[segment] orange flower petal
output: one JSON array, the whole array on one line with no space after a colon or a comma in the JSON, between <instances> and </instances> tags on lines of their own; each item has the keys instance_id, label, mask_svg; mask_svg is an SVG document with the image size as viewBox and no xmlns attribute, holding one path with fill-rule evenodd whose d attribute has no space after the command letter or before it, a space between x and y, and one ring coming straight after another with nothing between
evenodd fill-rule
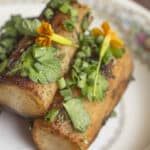
<instances>
[{"instance_id":1,"label":"orange flower petal","mask_svg":"<svg viewBox=\"0 0 150 150\"><path fill-rule=\"evenodd\" d=\"M109 23L105 21L104 23L103 21L102 28L104 31L105 35L107 35L111 30Z\"/></svg>"},{"instance_id":2,"label":"orange flower petal","mask_svg":"<svg viewBox=\"0 0 150 150\"><path fill-rule=\"evenodd\" d=\"M93 36L96 37L100 35L104 35L104 33L98 28L94 28L92 31Z\"/></svg>"},{"instance_id":3,"label":"orange flower petal","mask_svg":"<svg viewBox=\"0 0 150 150\"><path fill-rule=\"evenodd\" d=\"M38 34L42 36L49 35L50 37L53 33L53 30L51 25L48 23L44 21L43 20L41 25L37 30Z\"/></svg>"},{"instance_id":4,"label":"orange flower petal","mask_svg":"<svg viewBox=\"0 0 150 150\"><path fill-rule=\"evenodd\" d=\"M39 37L36 39L36 43L39 45L45 46L48 47L51 45L51 39L47 37Z\"/></svg>"}]
</instances>

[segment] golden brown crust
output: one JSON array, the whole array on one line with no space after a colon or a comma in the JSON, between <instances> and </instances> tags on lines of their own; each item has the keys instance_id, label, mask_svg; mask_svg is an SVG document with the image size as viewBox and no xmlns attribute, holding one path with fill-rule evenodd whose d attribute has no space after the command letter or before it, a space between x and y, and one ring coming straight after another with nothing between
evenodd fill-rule
<instances>
[{"instance_id":1,"label":"golden brown crust","mask_svg":"<svg viewBox=\"0 0 150 150\"><path fill-rule=\"evenodd\" d=\"M50 133L50 131L54 131L57 136L60 136L68 139L68 142L76 146L73 146L73 150L75 149L76 150L80 148L84 150L88 148L88 147L95 138L99 130L102 126L103 125L103 121L108 117L116 105L119 101L123 93L127 86L133 69L133 65L132 61L131 54L127 51L124 56L116 61L113 67L113 74L115 77L115 79L109 79L109 89L103 102L99 103L100 102L93 102L85 101L84 104L86 108L90 115L91 121L91 123L87 130L84 134L88 142L88 144L84 142L83 138L83 134L76 132L72 127L71 123L69 122L65 122L57 124L58 123L51 123L53 124L48 123L41 119L35 120L35 121L32 134L35 143L38 147L41 150L51 150L50 148L48 149L44 148L42 144L40 141L42 138L44 142L44 137ZM42 130L42 135L38 133ZM44 143L45 145L50 143Z\"/></svg>"},{"instance_id":2,"label":"golden brown crust","mask_svg":"<svg viewBox=\"0 0 150 150\"><path fill-rule=\"evenodd\" d=\"M25 116L31 116L29 117L38 116L44 114L48 108L49 105L52 101L54 96L57 89L57 85L56 83L46 84L43 85L38 83L32 82L31 80L17 76L17 75L10 77L6 76L6 71L4 75L0 77L0 90L4 84L8 84L6 85L9 86L16 88L17 87L21 89L19 90L24 90L24 93L29 95L28 96L33 100L35 104L37 104L38 111L33 114L30 112L25 112L26 110L23 111ZM81 27L81 23L84 16L89 12L89 8L86 6L79 4L76 3L72 6L78 8L79 12L78 18L78 22L74 31L72 32L65 31L62 24L67 16L63 13L57 12L53 18L51 23L55 29L55 33L56 32L63 36L73 40L73 41L77 43L78 41L78 37L77 39L78 34L80 31ZM62 76L68 71L70 62L74 55L76 51L76 48L67 46L58 45L60 49L60 51L58 55L60 55L64 54L65 56L61 64L62 66ZM19 58L22 52L22 49L27 47L31 43L29 42L33 41L30 37L25 37L19 44L18 46L10 58L11 62L10 67L12 67L13 66L15 61ZM7 100L7 95L4 96L0 96L0 104L3 100L2 104L8 106L9 108L9 103L5 102L5 97ZM18 111L20 110L15 110L15 107L10 107L19 113L19 114L23 115ZM21 107L20 109L25 106L21 106L21 104L17 104ZM21 102L22 99L17 100ZM13 98L12 96L12 100L13 102Z\"/></svg>"}]
</instances>

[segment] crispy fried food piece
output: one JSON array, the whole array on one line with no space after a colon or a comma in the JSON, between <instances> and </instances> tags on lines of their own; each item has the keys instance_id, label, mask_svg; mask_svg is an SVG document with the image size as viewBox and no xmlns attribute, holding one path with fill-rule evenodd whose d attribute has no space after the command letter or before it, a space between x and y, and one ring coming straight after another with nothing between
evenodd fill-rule
<instances>
[{"instance_id":1,"label":"crispy fried food piece","mask_svg":"<svg viewBox=\"0 0 150 150\"><path fill-rule=\"evenodd\" d=\"M57 85L56 83L44 84L44 85L32 82L32 81L26 78L19 77L14 75L14 76L9 77L4 74L4 75L0 76L0 104L4 106L6 106L12 109L18 113L20 115L26 116L29 117L33 117L43 115L47 110L49 106L52 101L57 89ZM77 23L74 31L70 32L65 30L63 26L63 23L66 18L68 18L65 14L58 12L57 11L51 22L52 25L55 30L55 32L67 38L72 40L76 43L78 43L78 35L81 31L81 24L84 17L89 13L89 9L87 6L76 3L71 4L73 7L78 9L78 23ZM57 45L60 49L59 54L57 55L62 56L63 54L64 58L62 64L62 76L68 71L69 67L69 65L76 51L76 48L67 46ZM26 37L20 42L19 42L18 46L10 58L12 63L11 62L10 66L14 64L14 61L18 60L19 56L22 51L22 49L24 49L30 45L30 41L32 41L32 38Z\"/></svg>"},{"instance_id":2,"label":"crispy fried food piece","mask_svg":"<svg viewBox=\"0 0 150 150\"><path fill-rule=\"evenodd\" d=\"M39 150L80 150L78 149L86 150L93 141L101 128L102 128L103 124L105 121L109 116L119 101L127 86L133 69L132 57L129 51L126 51L126 52L123 57L117 60L113 66L112 72L115 77L114 79L109 79L109 89L103 101L104 102L94 102L84 101L84 106L85 104L86 109L90 115L91 123L87 130L84 134L78 132L74 130L70 122L69 121L59 122L48 123L42 119L39 119L35 120L33 128L32 133L33 138L36 145ZM56 95L54 102L58 100L59 96ZM85 142L84 137L86 137L86 141ZM73 91L76 92L78 91Z\"/></svg>"}]
</instances>

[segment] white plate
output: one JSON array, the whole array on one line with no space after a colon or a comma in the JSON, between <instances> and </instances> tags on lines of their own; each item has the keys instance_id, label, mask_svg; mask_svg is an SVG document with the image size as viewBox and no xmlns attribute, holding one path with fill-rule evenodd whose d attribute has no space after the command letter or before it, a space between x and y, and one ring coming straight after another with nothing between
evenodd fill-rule
<instances>
[{"instance_id":1,"label":"white plate","mask_svg":"<svg viewBox=\"0 0 150 150\"><path fill-rule=\"evenodd\" d=\"M134 61L135 65L134 73L135 81L131 82L120 103L116 109L117 113L117 117L109 119L94 142L89 149L94 150L149 150L150 138L150 41L150 28L150 15L148 11L140 7L132 2L115 0L92 0L82 0L88 4L96 10L93 12L96 19L92 25L99 25L102 20L109 20L115 28L119 31L126 42L128 47L133 50ZM28 127L27 122L19 117L5 111L3 111L0 116L0 150L35 150ZM11 14L16 14L20 13L24 16L37 16L40 12L44 6L43 4L31 4L27 4L9 5L0 5L0 25L4 23L4 21L8 19Z\"/></svg>"}]
</instances>

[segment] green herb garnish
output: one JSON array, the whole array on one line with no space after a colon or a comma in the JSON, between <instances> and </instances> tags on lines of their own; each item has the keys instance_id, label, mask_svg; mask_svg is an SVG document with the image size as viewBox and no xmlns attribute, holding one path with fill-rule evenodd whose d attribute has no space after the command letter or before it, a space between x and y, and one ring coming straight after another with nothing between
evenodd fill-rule
<instances>
[{"instance_id":1,"label":"green herb garnish","mask_svg":"<svg viewBox=\"0 0 150 150\"><path fill-rule=\"evenodd\" d=\"M0 62L0 73L2 73L5 69L7 67L8 61L6 58L1 64Z\"/></svg>"},{"instance_id":2,"label":"green herb garnish","mask_svg":"<svg viewBox=\"0 0 150 150\"><path fill-rule=\"evenodd\" d=\"M89 12L84 18L82 22L82 25L81 25L83 32L87 31L89 24Z\"/></svg>"},{"instance_id":3,"label":"green herb garnish","mask_svg":"<svg viewBox=\"0 0 150 150\"><path fill-rule=\"evenodd\" d=\"M54 14L53 10L51 8L47 8L44 12L44 17L45 15L46 19L49 19L47 20L51 19Z\"/></svg>"},{"instance_id":4,"label":"green herb garnish","mask_svg":"<svg viewBox=\"0 0 150 150\"><path fill-rule=\"evenodd\" d=\"M71 20L65 20L64 24L64 28L69 31L73 31L75 27L75 21L70 19Z\"/></svg>"},{"instance_id":5,"label":"green herb garnish","mask_svg":"<svg viewBox=\"0 0 150 150\"><path fill-rule=\"evenodd\" d=\"M60 11L66 14L70 14L68 13L70 12L72 7L71 7L69 3L64 3L59 9Z\"/></svg>"},{"instance_id":6,"label":"green herb garnish","mask_svg":"<svg viewBox=\"0 0 150 150\"><path fill-rule=\"evenodd\" d=\"M59 110L57 109L52 109L46 114L45 119L45 121L50 122L52 122L56 120L59 113Z\"/></svg>"},{"instance_id":7,"label":"green herb garnish","mask_svg":"<svg viewBox=\"0 0 150 150\"><path fill-rule=\"evenodd\" d=\"M59 61L56 56L57 52L57 50L53 47L48 47L48 48L36 45L35 43L34 45L28 48L22 55L20 59L14 67L8 73L8 75L16 74L14 73L19 72L22 77L27 77L33 81L36 82L45 83L54 82L60 77L61 73L61 66Z\"/></svg>"},{"instance_id":8,"label":"green herb garnish","mask_svg":"<svg viewBox=\"0 0 150 150\"><path fill-rule=\"evenodd\" d=\"M37 34L37 29L41 24L41 22L37 19L32 20L28 19L24 19L19 25L18 28L19 32L23 35L36 36Z\"/></svg>"},{"instance_id":9,"label":"green herb garnish","mask_svg":"<svg viewBox=\"0 0 150 150\"><path fill-rule=\"evenodd\" d=\"M66 82L64 78L62 76L62 78L58 80L58 83L59 89L64 89L66 86Z\"/></svg>"},{"instance_id":10,"label":"green herb garnish","mask_svg":"<svg viewBox=\"0 0 150 150\"><path fill-rule=\"evenodd\" d=\"M66 102L63 104L65 109L67 112L72 122L75 129L81 132L85 132L90 123L90 119L89 115L86 110L82 102L82 100L75 98L73 99L71 99Z\"/></svg>"},{"instance_id":11,"label":"green herb garnish","mask_svg":"<svg viewBox=\"0 0 150 150\"><path fill-rule=\"evenodd\" d=\"M64 2L64 0L51 0L49 4L50 7L54 9L58 9Z\"/></svg>"},{"instance_id":12,"label":"green herb garnish","mask_svg":"<svg viewBox=\"0 0 150 150\"><path fill-rule=\"evenodd\" d=\"M108 88L108 83L106 79L99 73L98 76L98 80L96 81L98 81L96 86L97 86L95 93L95 96L93 95L94 85L96 70L95 72L91 70L91 73L90 73L86 76L82 78L79 80L78 81L78 87L80 87L83 97L84 96L89 97L87 98L91 101L96 100L102 101Z\"/></svg>"},{"instance_id":13,"label":"green herb garnish","mask_svg":"<svg viewBox=\"0 0 150 150\"><path fill-rule=\"evenodd\" d=\"M125 49L123 48L118 48L110 47L110 50L115 58L119 58L122 57L125 52Z\"/></svg>"},{"instance_id":14,"label":"green herb garnish","mask_svg":"<svg viewBox=\"0 0 150 150\"><path fill-rule=\"evenodd\" d=\"M0 30L1 35L0 36L1 36L0 39L0 61L2 61L8 57L10 55L16 44L19 36L20 36L20 32L19 34L18 29L16 26L22 21L22 17L18 15L14 16L11 16L10 20L9 20L4 24Z\"/></svg>"},{"instance_id":15,"label":"green herb garnish","mask_svg":"<svg viewBox=\"0 0 150 150\"><path fill-rule=\"evenodd\" d=\"M117 112L115 111L114 110L111 114L111 117L116 117L117 116Z\"/></svg>"},{"instance_id":16,"label":"green herb garnish","mask_svg":"<svg viewBox=\"0 0 150 150\"><path fill-rule=\"evenodd\" d=\"M65 97L64 98L64 101L66 101L72 97L72 92L70 88L66 88L68 89L64 89L60 91L61 96Z\"/></svg>"},{"instance_id":17,"label":"green herb garnish","mask_svg":"<svg viewBox=\"0 0 150 150\"><path fill-rule=\"evenodd\" d=\"M1 46L0 47L0 60L4 60L6 57L6 53L5 49Z\"/></svg>"}]
</instances>

